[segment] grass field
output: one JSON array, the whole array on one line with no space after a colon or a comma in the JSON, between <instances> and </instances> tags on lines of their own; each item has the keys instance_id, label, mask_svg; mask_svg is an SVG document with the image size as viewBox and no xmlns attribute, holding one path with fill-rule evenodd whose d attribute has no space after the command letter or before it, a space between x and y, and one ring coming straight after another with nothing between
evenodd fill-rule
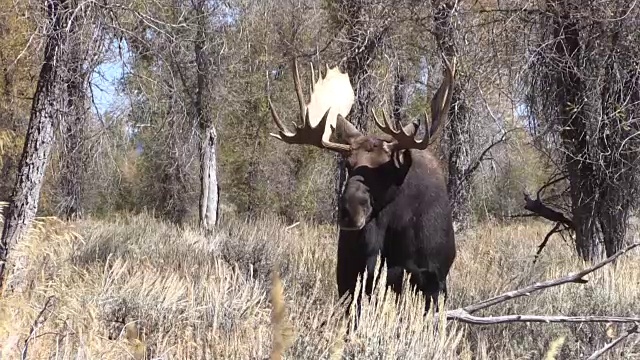
<instances>
[{"instance_id":1,"label":"grass field","mask_svg":"<svg viewBox=\"0 0 640 360\"><path fill-rule=\"evenodd\" d=\"M3 359L18 359L27 343L28 359L266 359L282 348L286 359L583 359L624 331L627 327L602 324L516 324L477 326L422 317L420 301L407 295L398 306L379 292L364 306L361 327L347 336L334 281L336 229L302 223L290 229L277 218L264 218L249 222L225 218L217 235L209 239L190 229L181 230L145 215L115 217L111 220L86 220L68 225L53 218L41 218L12 255L20 265L12 268L9 285L21 285L14 291L6 291L0 302L0 344ZM536 246L550 228L545 222L529 222L512 224L486 223L457 236L459 252L449 279L450 296L446 309L454 308L538 281L553 278L587 267L573 256L572 246L554 236L536 265L531 265ZM479 315L517 314L596 315L639 315L640 307L640 253L634 250L613 264L590 275L588 284L569 284L517 299L483 311ZM603 357L611 359L640 359L640 337L634 335ZM282 282L272 281L272 269L277 269ZM37 329L27 341L35 320Z\"/></svg>"}]
</instances>

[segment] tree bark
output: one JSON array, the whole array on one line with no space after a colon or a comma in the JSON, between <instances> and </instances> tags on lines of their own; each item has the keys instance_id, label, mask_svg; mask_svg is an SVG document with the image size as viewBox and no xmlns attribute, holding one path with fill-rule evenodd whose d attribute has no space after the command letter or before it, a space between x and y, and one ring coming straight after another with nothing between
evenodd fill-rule
<instances>
[{"instance_id":1,"label":"tree bark","mask_svg":"<svg viewBox=\"0 0 640 360\"><path fill-rule=\"evenodd\" d=\"M84 90L88 74L83 69L83 58L80 48L81 44L74 44L69 51L68 66L65 73L66 93L66 114L62 117L61 132L61 167L59 183L60 201L58 208L58 215L67 220L82 218L82 186L84 173L82 145L86 112L86 94Z\"/></svg>"},{"instance_id":2,"label":"tree bark","mask_svg":"<svg viewBox=\"0 0 640 360\"><path fill-rule=\"evenodd\" d=\"M3 286L7 259L10 251L24 234L37 212L41 186L49 159L51 147L54 141L54 127L58 116L56 86L60 64L61 54L64 50L66 41L64 30L68 22L68 0L47 0L47 14L50 21L44 53L43 64L40 71L32 105L29 123L22 155L20 160L17 179L12 195L12 200L5 218L0 246L0 290Z\"/></svg>"},{"instance_id":3,"label":"tree bark","mask_svg":"<svg viewBox=\"0 0 640 360\"><path fill-rule=\"evenodd\" d=\"M448 179L447 188L452 207L453 220L457 223L460 230L469 226L472 215L472 211L470 203L471 178L469 172L473 164L471 157L471 111L465 98L462 81L455 81L448 117L449 121L444 124L444 137L448 166ZM432 0L434 11L435 32L436 38L447 58L451 58L456 55L457 51L454 28L452 22L455 2L438 0ZM459 79L465 74L458 74Z\"/></svg>"},{"instance_id":4,"label":"tree bark","mask_svg":"<svg viewBox=\"0 0 640 360\"><path fill-rule=\"evenodd\" d=\"M201 142L200 155L200 176L199 225L205 232L210 233L217 224L219 199L219 187L217 173L217 154L216 150L217 140L217 135L206 101L209 94L208 80L210 65L204 50L206 43L206 2L202 0L196 4L196 14L198 18L196 38L194 48L197 70L197 86L194 107L200 130Z\"/></svg>"},{"instance_id":5,"label":"tree bark","mask_svg":"<svg viewBox=\"0 0 640 360\"><path fill-rule=\"evenodd\" d=\"M589 119L584 104L583 83L579 72L582 54L578 26L578 21L571 17L571 13L577 5L569 1L550 1L551 6L558 10L558 16L554 19L553 34L556 41L554 48L556 65L555 81L557 90L556 99L560 121L562 125L561 136L563 146L566 150L565 160L569 178L572 209L572 218L576 233L576 250L581 257L586 260L591 260L599 256L599 247L596 241L596 223L594 215L596 208L596 191L594 181L596 174L591 163L588 159L589 147L587 129Z\"/></svg>"},{"instance_id":6,"label":"tree bark","mask_svg":"<svg viewBox=\"0 0 640 360\"><path fill-rule=\"evenodd\" d=\"M217 174L217 154L216 150L217 138L217 134L213 126L209 126L202 134L203 138L201 153L201 183L200 206L200 227L207 232L211 232L217 224L219 211L219 186Z\"/></svg>"}]
</instances>

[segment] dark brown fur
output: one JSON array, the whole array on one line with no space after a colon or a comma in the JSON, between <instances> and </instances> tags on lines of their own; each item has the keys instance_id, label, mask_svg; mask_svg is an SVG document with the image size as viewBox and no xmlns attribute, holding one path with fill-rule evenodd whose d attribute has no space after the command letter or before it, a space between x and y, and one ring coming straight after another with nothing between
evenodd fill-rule
<instances>
[{"instance_id":1,"label":"dark brown fur","mask_svg":"<svg viewBox=\"0 0 640 360\"><path fill-rule=\"evenodd\" d=\"M358 148L348 156L350 163L349 176L341 201L342 208L340 222L342 228L339 237L337 273L338 290L340 295L353 294L358 276L366 270L373 275L376 258L380 252L387 267L387 283L397 294L402 291L403 270L412 275L410 283L423 293L427 302L425 310L429 309L430 299L437 304L439 293L447 294L446 278L456 255L456 251L450 205L446 189L445 179L437 159L427 150L400 150L389 153L376 151L384 145L377 138L364 136L351 144ZM370 276L366 282L365 292L370 295L373 283ZM355 229L360 222L362 214L367 214L363 228Z\"/></svg>"}]
</instances>

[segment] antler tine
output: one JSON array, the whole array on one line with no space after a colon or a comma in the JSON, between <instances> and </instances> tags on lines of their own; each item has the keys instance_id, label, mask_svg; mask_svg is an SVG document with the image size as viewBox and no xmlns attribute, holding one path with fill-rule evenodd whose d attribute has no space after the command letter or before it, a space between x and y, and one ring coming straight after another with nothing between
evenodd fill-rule
<instances>
[{"instance_id":1,"label":"antler tine","mask_svg":"<svg viewBox=\"0 0 640 360\"><path fill-rule=\"evenodd\" d=\"M305 118L306 107L304 97L300 83L301 83L299 73L297 59L296 57L293 58L294 72L294 84L297 96L299 107L300 113L299 118L304 124Z\"/></svg>"},{"instance_id":2,"label":"antler tine","mask_svg":"<svg viewBox=\"0 0 640 360\"><path fill-rule=\"evenodd\" d=\"M398 130L396 130L389 120L384 109L382 109L383 117L383 121L382 123L373 110L372 111L374 118L374 120L380 129L385 133L392 136L395 141L395 145L396 149L410 149L408 148L422 149L426 148L426 143L424 139L419 141L414 138L419 124L413 122Z\"/></svg>"},{"instance_id":3,"label":"antler tine","mask_svg":"<svg viewBox=\"0 0 640 360\"><path fill-rule=\"evenodd\" d=\"M371 111L372 113L377 126L385 133L392 136L396 136L399 132L400 131L396 131L390 123L387 117L386 113L384 109L380 109L382 110L383 122L380 121L376 114L374 110L372 109Z\"/></svg>"},{"instance_id":4,"label":"antler tine","mask_svg":"<svg viewBox=\"0 0 640 360\"><path fill-rule=\"evenodd\" d=\"M331 133L335 128L335 126L327 126L327 120L332 107L327 108L320 119L314 118L314 123L317 122L315 126L311 124L311 117L315 117L316 115L311 114L304 99L298 67L297 60L294 56L293 63L294 72L293 76L296 93L300 110L299 116L301 120L301 124L293 123L294 127L293 133L286 129L283 123L273 105L269 93L267 96L269 108L273 119L279 129L278 134L270 133L271 136L289 144L295 144L312 145L317 147L339 152L349 151L352 147L346 144L336 143L329 140ZM312 65L312 78L315 79L315 72ZM313 92L314 88L312 87L311 97L313 98Z\"/></svg>"},{"instance_id":5,"label":"antler tine","mask_svg":"<svg viewBox=\"0 0 640 360\"><path fill-rule=\"evenodd\" d=\"M443 82L431 101L431 110L432 114L431 119L431 123L427 136L432 137L439 128L441 123L445 121L448 116L448 112L451 102L453 91L453 84L456 68L457 58L453 56L453 64L451 64L445 55L441 54L445 68L445 73ZM425 112L425 121L428 119Z\"/></svg>"},{"instance_id":6,"label":"antler tine","mask_svg":"<svg viewBox=\"0 0 640 360\"><path fill-rule=\"evenodd\" d=\"M280 131L281 132L286 134L290 134L290 133L285 127L275 109L273 106L270 96L270 94L267 94L267 98L270 111L271 114L273 119Z\"/></svg>"},{"instance_id":7,"label":"antler tine","mask_svg":"<svg viewBox=\"0 0 640 360\"><path fill-rule=\"evenodd\" d=\"M310 92L311 94L314 90L315 84L317 80L316 79L315 73L313 65L313 62L310 61L311 77L311 82L310 86L311 92Z\"/></svg>"}]
</instances>

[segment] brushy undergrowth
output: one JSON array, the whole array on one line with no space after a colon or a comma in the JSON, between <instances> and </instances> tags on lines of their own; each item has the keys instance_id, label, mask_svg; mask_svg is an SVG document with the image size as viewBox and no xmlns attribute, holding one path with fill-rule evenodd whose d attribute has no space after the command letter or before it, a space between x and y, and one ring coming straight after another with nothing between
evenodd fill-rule
<instances>
[{"instance_id":1,"label":"brushy undergrowth","mask_svg":"<svg viewBox=\"0 0 640 360\"><path fill-rule=\"evenodd\" d=\"M304 359L533 359L547 358L566 359L585 358L627 328L602 324L516 324L474 326L421 316L422 301L408 294L397 303L380 289L364 306L359 329L348 334L335 284L336 229L302 223L292 229L275 217L249 221L225 218L217 235L208 238L191 229L180 230L144 214L98 221L90 219L70 224L51 218L40 218L11 256L28 259L23 267L12 267L8 282L24 281L20 291L6 291L0 302L0 359L18 359L27 343L29 359L265 359L269 358ZM450 297L445 308L459 307L537 281L558 277L588 266L575 258L571 246L555 236L536 264L532 265L533 255L549 224L538 222L507 224L487 223L458 235L458 256L449 279ZM485 310L482 314L640 315L640 256L636 250L609 266L589 276L588 284L568 284ZM640 359L640 342L637 336L627 340L604 357L611 359ZM47 299L54 299L51 309L27 342L29 334Z\"/></svg>"}]
</instances>

